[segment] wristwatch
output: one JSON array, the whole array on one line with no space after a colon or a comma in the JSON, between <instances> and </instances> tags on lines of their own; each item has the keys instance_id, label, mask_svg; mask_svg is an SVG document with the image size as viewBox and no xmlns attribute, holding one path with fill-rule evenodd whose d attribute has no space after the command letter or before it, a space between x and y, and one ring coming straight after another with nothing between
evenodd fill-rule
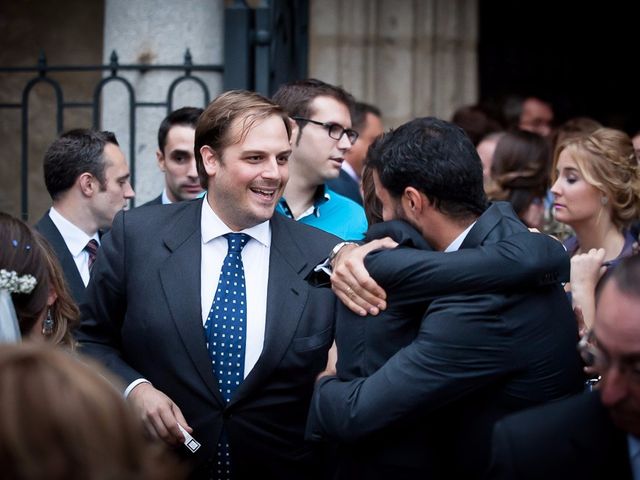
<instances>
[{"instance_id":1,"label":"wristwatch","mask_svg":"<svg viewBox=\"0 0 640 480\"><path fill-rule=\"evenodd\" d=\"M330 266L333 266L333 261L340 251L341 249L347 245L358 245L358 243L357 242L349 241L342 241L344 242L340 242L334 246L328 258L328 262Z\"/></svg>"}]
</instances>

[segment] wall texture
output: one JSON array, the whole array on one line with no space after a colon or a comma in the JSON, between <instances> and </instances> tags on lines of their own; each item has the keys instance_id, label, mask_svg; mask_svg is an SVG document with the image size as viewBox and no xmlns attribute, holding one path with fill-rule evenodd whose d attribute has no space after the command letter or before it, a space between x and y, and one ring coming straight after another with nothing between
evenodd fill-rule
<instances>
[{"instance_id":1,"label":"wall texture","mask_svg":"<svg viewBox=\"0 0 640 480\"><path fill-rule=\"evenodd\" d=\"M311 0L310 57L310 75L332 83L341 85L361 100L377 105L382 109L387 127L396 126L416 116L433 115L448 119L458 106L477 102L477 0L351 0L347 2L336 0Z\"/></svg>"}]
</instances>

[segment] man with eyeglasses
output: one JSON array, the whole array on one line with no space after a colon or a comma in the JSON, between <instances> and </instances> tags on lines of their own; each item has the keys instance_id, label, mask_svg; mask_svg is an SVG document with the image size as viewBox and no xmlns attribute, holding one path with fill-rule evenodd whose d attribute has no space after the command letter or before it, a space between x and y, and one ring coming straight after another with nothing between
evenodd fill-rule
<instances>
[{"instance_id":1,"label":"man with eyeglasses","mask_svg":"<svg viewBox=\"0 0 640 480\"><path fill-rule=\"evenodd\" d=\"M351 114L354 104L354 98L343 89L315 79L305 79L281 86L272 99L284 109L295 123L292 144L293 151L289 164L289 181L277 208L280 213L303 223L322 229L346 240L361 240L367 228L367 223L363 208L355 202L329 189L326 185L327 181L338 177L347 152L358 138L358 133L351 128Z\"/></svg>"},{"instance_id":2,"label":"man with eyeglasses","mask_svg":"<svg viewBox=\"0 0 640 480\"><path fill-rule=\"evenodd\" d=\"M607 478L616 479L640 479L640 256L636 255L623 260L601 280L596 293L597 306L593 329L581 340L579 348L585 362L601 376L595 390L560 402L507 417L495 426L493 441L494 455L490 478L499 479L559 479L578 478L582 480Z\"/></svg>"}]
</instances>

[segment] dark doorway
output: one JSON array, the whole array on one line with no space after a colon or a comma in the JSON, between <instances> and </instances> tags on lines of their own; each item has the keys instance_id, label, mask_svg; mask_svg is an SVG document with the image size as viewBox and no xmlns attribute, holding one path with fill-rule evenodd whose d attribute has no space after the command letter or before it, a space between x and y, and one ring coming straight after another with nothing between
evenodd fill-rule
<instances>
[{"instance_id":1,"label":"dark doorway","mask_svg":"<svg viewBox=\"0 0 640 480\"><path fill-rule=\"evenodd\" d=\"M508 94L533 95L545 97L553 103L558 121L579 115L590 116L609 126L623 129L632 134L640 128L640 82L635 72L640 46L638 33L639 3L615 1L594 3L571 1L539 1L519 2L503 0L479 0L479 66L480 94L483 101L496 102Z\"/></svg>"}]
</instances>

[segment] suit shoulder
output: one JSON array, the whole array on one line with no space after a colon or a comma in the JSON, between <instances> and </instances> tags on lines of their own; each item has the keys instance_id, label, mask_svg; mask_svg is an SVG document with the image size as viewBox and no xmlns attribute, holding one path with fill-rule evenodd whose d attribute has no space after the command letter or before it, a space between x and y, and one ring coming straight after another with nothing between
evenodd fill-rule
<instances>
[{"instance_id":1,"label":"suit shoulder","mask_svg":"<svg viewBox=\"0 0 640 480\"><path fill-rule=\"evenodd\" d=\"M502 419L498 424L503 429L514 432L528 431L527 438L522 441L553 439L558 431L569 432L583 425L586 419L595 423L604 411L598 395L591 393L582 393L560 400L539 406L510 415Z\"/></svg>"},{"instance_id":2,"label":"suit shoulder","mask_svg":"<svg viewBox=\"0 0 640 480\"><path fill-rule=\"evenodd\" d=\"M162 205L162 194L157 197L156 197L149 201L135 208L145 207L153 205Z\"/></svg>"},{"instance_id":3,"label":"suit shoulder","mask_svg":"<svg viewBox=\"0 0 640 480\"><path fill-rule=\"evenodd\" d=\"M167 205L152 205L142 208L136 208L119 212L114 218L111 229L112 235L122 235L133 240L140 241L145 244L164 237L167 232L176 232L184 228L175 227L177 223L181 222L186 218L189 225L199 222L199 205L190 201Z\"/></svg>"}]
</instances>

